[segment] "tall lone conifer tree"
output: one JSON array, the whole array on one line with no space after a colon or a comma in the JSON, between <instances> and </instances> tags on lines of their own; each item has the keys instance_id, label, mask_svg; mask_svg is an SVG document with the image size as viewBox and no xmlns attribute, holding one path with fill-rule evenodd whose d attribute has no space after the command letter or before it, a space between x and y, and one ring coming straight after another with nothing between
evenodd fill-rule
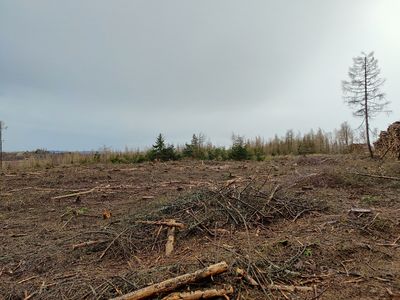
<instances>
[{"instance_id":1,"label":"tall lone conifer tree","mask_svg":"<svg viewBox=\"0 0 400 300\"><path fill-rule=\"evenodd\" d=\"M385 94L381 90L382 85L386 82L380 76L381 71L378 65L378 61L374 56L374 52L370 52L369 54L362 53L362 55L353 58L353 66L350 67L348 72L349 80L342 81L343 95L344 101L351 107L355 109L353 113L355 117L362 117L365 125L366 141L371 158L373 158L373 153L370 140L370 120L378 114L378 113L383 112L389 103L386 99Z\"/></svg>"}]
</instances>

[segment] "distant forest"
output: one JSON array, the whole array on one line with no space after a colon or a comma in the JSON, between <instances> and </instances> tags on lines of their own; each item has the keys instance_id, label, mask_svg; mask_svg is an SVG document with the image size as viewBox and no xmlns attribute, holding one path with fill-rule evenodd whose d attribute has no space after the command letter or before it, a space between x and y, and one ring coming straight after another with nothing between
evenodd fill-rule
<instances>
[{"instance_id":1,"label":"distant forest","mask_svg":"<svg viewBox=\"0 0 400 300\"><path fill-rule=\"evenodd\" d=\"M244 136L233 134L231 147L222 147L213 145L204 134L193 134L190 142L180 145L169 144L161 133L157 136L153 145L146 150L133 150L115 151L106 147L97 151L74 152L49 151L41 149L32 152L14 153L5 153L3 168L24 167L49 167L57 165L70 164L101 163L138 163L148 161L165 161L186 159L223 161L228 160L248 160L263 161L275 156L322 154L343 154L355 152L363 153L367 151L364 135L361 131L357 137L347 122L343 122L334 132L325 132L321 129L303 134L297 133L289 129L283 137L276 136L272 139L266 140L260 137L256 137L252 139L246 139Z\"/></svg>"}]
</instances>

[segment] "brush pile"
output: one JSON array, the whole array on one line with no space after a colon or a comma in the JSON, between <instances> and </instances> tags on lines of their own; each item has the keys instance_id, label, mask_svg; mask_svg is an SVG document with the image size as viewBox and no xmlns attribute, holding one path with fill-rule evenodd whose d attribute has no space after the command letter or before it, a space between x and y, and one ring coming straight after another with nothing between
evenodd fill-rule
<instances>
[{"instance_id":1,"label":"brush pile","mask_svg":"<svg viewBox=\"0 0 400 300\"><path fill-rule=\"evenodd\" d=\"M277 185L268 190L265 189L265 184L259 183L253 180L238 184L233 180L221 187L216 186L185 195L171 203L158 209L147 215L136 214L129 216L117 225L107 228L102 231L90 234L90 240L104 240L105 235L113 243L107 250L107 256L124 256L128 258L137 253L161 251L169 238L175 239L175 233L170 231L172 227L176 230L178 238L183 239L202 236L213 237L222 233L233 234L237 231L246 231L257 228L261 228L280 219L295 220L313 211L324 211L328 205L320 200L292 196ZM162 233L167 229L169 231L167 235Z\"/></svg>"},{"instance_id":2,"label":"brush pile","mask_svg":"<svg viewBox=\"0 0 400 300\"><path fill-rule=\"evenodd\" d=\"M388 157L398 159L400 159L400 120L392 124L388 127L387 131L381 131L379 138L374 144L377 154L381 157Z\"/></svg>"}]
</instances>

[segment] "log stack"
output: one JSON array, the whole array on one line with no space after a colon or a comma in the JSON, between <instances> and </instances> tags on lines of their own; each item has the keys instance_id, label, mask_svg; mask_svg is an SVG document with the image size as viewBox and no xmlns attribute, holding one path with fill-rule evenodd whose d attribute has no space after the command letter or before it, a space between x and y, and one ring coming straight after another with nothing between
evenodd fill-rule
<instances>
[{"instance_id":1,"label":"log stack","mask_svg":"<svg viewBox=\"0 0 400 300\"><path fill-rule=\"evenodd\" d=\"M387 131L381 131L378 140L374 144L375 149L377 154L381 157L385 157L397 159L400 159L400 120L392 124L388 127Z\"/></svg>"}]
</instances>

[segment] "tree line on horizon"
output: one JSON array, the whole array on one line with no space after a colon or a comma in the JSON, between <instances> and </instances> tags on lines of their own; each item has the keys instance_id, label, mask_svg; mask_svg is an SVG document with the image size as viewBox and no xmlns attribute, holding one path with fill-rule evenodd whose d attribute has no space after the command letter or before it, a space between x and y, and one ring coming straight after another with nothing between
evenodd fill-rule
<instances>
[{"instance_id":1,"label":"tree line on horizon","mask_svg":"<svg viewBox=\"0 0 400 300\"><path fill-rule=\"evenodd\" d=\"M190 142L177 146L167 143L163 134L158 135L154 144L148 151L136 151L134 156L130 151L120 152L116 152L110 160L115 163L153 161L162 161L186 159L211 160L254 160L261 161L271 156L294 155L323 154L343 154L352 152L354 144L355 138L354 132L346 121L333 133L325 132L320 128L316 131L312 130L304 134L296 133L292 130L288 130L284 136L280 137L277 134L273 139L266 140L260 137L256 137L252 139L247 139L243 136L234 134L232 136L232 143L230 147L226 147L216 146L206 139L205 134L193 134ZM100 160L100 153L98 152L99 158Z\"/></svg>"}]
</instances>

